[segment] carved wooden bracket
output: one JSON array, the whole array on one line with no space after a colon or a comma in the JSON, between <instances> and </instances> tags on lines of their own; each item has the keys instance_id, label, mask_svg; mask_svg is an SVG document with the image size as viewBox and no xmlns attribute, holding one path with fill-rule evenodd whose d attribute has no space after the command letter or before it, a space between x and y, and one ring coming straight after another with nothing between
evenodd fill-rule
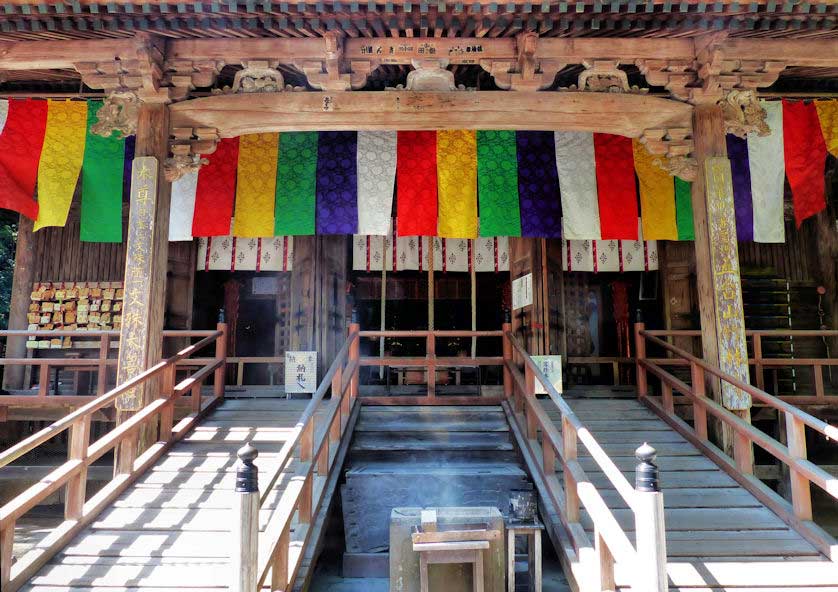
<instances>
[{"instance_id":1,"label":"carved wooden bracket","mask_svg":"<svg viewBox=\"0 0 838 592\"><path fill-rule=\"evenodd\" d=\"M691 181L695 179L697 172L697 161L691 156L694 146L690 128L657 128L645 130L639 139L646 147L652 155L661 156L654 163L664 170L685 180Z\"/></svg>"},{"instance_id":2,"label":"carved wooden bracket","mask_svg":"<svg viewBox=\"0 0 838 592\"><path fill-rule=\"evenodd\" d=\"M198 88L214 87L218 75L226 62L219 60L202 60L174 59L165 61L164 83L171 87L171 96L173 101L187 100L189 92Z\"/></svg>"},{"instance_id":3,"label":"carved wooden bracket","mask_svg":"<svg viewBox=\"0 0 838 592\"><path fill-rule=\"evenodd\" d=\"M175 128L172 132L172 139L170 143L170 150L173 155L164 162L164 172L167 180L174 181L186 174L197 170L209 162L200 156L214 153L220 138L216 128Z\"/></svg>"},{"instance_id":4,"label":"carved wooden bracket","mask_svg":"<svg viewBox=\"0 0 838 592\"><path fill-rule=\"evenodd\" d=\"M763 137L771 132L766 121L766 113L760 103L754 90L731 90L720 103L722 107L724 115L726 132L733 134L741 138L747 138L748 134L754 133Z\"/></svg>"},{"instance_id":5,"label":"carved wooden bracket","mask_svg":"<svg viewBox=\"0 0 838 592\"><path fill-rule=\"evenodd\" d=\"M556 75L566 64L555 60L536 58L538 35L532 32L520 33L516 38L517 61L490 59L480 60L480 66L493 77L497 86L503 90L526 91L536 91L545 89L552 85Z\"/></svg>"},{"instance_id":6,"label":"carved wooden bracket","mask_svg":"<svg viewBox=\"0 0 838 592\"><path fill-rule=\"evenodd\" d=\"M690 94L689 87L695 84L697 79L693 62L689 60L669 60L647 59L636 59L635 64L646 79L648 85L664 87L670 93L673 98L683 101L688 101Z\"/></svg>"},{"instance_id":7,"label":"carved wooden bracket","mask_svg":"<svg viewBox=\"0 0 838 592\"><path fill-rule=\"evenodd\" d=\"M380 63L375 60L351 60L348 64L344 57L343 37L333 32L329 32L323 37L326 47L325 60L309 60L301 62L295 62L295 66L305 74L309 84L316 89L331 92L338 92L356 90L365 86L368 76Z\"/></svg>"},{"instance_id":8,"label":"carved wooden bracket","mask_svg":"<svg viewBox=\"0 0 838 592\"><path fill-rule=\"evenodd\" d=\"M123 92L115 91L108 95L97 113L97 122L91 126L91 132L100 136L109 137L115 132L119 138L136 134L139 114L140 100L136 92L132 91Z\"/></svg>"}]
</instances>

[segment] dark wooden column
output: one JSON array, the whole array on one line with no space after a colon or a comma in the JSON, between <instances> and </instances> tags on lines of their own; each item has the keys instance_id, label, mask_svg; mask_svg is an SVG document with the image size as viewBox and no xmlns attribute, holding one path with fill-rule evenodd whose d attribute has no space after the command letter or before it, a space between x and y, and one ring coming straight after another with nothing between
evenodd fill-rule
<instances>
[{"instance_id":1,"label":"dark wooden column","mask_svg":"<svg viewBox=\"0 0 838 592\"><path fill-rule=\"evenodd\" d=\"M18 234L16 244L13 284L10 305L8 329L23 330L28 328L28 310L34 277L34 252L33 221L21 215L18 227ZM25 366L6 366L3 378L2 387L6 389L18 389L23 388L24 372ZM8 338L6 352L6 357L13 358L26 358L26 337Z\"/></svg>"},{"instance_id":2,"label":"dark wooden column","mask_svg":"<svg viewBox=\"0 0 838 592\"><path fill-rule=\"evenodd\" d=\"M695 233L696 267L701 325L703 356L706 361L748 382L747 352L742 301L732 184L726 149L724 119L720 105L710 104L695 106L693 126L695 153L699 166L697 177L692 187L692 196ZM746 420L750 420L750 396L728 385L720 386L717 382L712 388L714 398ZM729 429L717 430L718 440L728 454L732 453L733 439Z\"/></svg>"},{"instance_id":3,"label":"dark wooden column","mask_svg":"<svg viewBox=\"0 0 838 592\"><path fill-rule=\"evenodd\" d=\"M143 103L140 109L136 142L136 156L134 162L126 248L125 299L123 307L117 382L121 383L158 362L161 356L168 250L168 235L170 187L163 174L163 163L168 153L168 105L161 103ZM118 402L118 421L123 421L157 397L159 386L154 382L120 398ZM144 447L141 441L140 450Z\"/></svg>"}]
</instances>

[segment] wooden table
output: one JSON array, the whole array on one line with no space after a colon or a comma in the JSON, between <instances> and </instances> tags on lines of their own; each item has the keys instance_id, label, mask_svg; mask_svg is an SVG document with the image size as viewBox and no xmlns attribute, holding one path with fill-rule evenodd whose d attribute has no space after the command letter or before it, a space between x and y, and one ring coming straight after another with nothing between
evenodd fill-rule
<instances>
[{"instance_id":1,"label":"wooden table","mask_svg":"<svg viewBox=\"0 0 838 592\"><path fill-rule=\"evenodd\" d=\"M506 525L507 533L507 591L515 592L515 535L523 535L528 537L528 566L530 578L530 589L536 592L542 592L542 556L541 533L544 527L541 523L537 522L525 524L511 522Z\"/></svg>"}]
</instances>

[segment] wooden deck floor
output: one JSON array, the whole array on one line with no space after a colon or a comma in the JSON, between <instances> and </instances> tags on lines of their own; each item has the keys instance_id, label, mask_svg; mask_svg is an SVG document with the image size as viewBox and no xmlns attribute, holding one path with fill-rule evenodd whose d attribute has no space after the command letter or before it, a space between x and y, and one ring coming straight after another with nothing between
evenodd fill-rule
<instances>
[{"instance_id":1,"label":"wooden deck floor","mask_svg":"<svg viewBox=\"0 0 838 592\"><path fill-rule=\"evenodd\" d=\"M260 475L260 487L264 487L265 475L276 468L277 454L308 403L304 400L241 399L226 401L145 475L35 576L23 590L38 592L101 592L178 589L203 590L226 588L231 575L229 570L231 508L235 476L236 451L248 440L260 451L256 462ZM283 480L289 478L295 468L292 461L261 513L260 525L263 529L280 499ZM327 401L318 413L325 414L331 402Z\"/></svg>"},{"instance_id":2,"label":"wooden deck floor","mask_svg":"<svg viewBox=\"0 0 838 592\"><path fill-rule=\"evenodd\" d=\"M657 448L661 487L664 494L665 518L671 590L726 590L748 588L750 592L819 590L838 592L838 565L831 562L763 505L752 495L637 400L626 398L570 398L566 400L630 481L634 481L635 449L645 441ZM633 515L591 458L586 457L580 445L581 463L623 527L633 536ZM616 566L617 586L628 586L629 566ZM591 536L593 528L583 509L582 523ZM549 413L560 430L561 424L557 410Z\"/></svg>"}]
</instances>

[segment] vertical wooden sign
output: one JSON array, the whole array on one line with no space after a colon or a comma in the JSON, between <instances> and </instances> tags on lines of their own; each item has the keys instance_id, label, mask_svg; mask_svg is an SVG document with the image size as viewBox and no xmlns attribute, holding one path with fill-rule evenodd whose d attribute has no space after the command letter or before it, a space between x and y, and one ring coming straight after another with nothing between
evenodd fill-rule
<instances>
[{"instance_id":1,"label":"vertical wooden sign","mask_svg":"<svg viewBox=\"0 0 838 592\"><path fill-rule=\"evenodd\" d=\"M721 370L738 378L744 382L749 383L748 360L742 298L730 161L725 157L710 157L705 160L705 177L707 201L707 212L719 356ZM725 407L732 410L748 410L751 404L750 395L726 383L722 383L722 399Z\"/></svg>"},{"instance_id":2,"label":"vertical wooden sign","mask_svg":"<svg viewBox=\"0 0 838 592\"><path fill-rule=\"evenodd\" d=\"M156 157L136 157L133 162L130 199L130 221L127 232L124 298L117 377L117 385L145 371L146 352L149 328L146 315L142 313L148 309L153 289L152 266L153 256L152 252L159 164ZM119 411L137 411L143 407L142 387L136 387L117 398L116 406Z\"/></svg>"}]
</instances>

